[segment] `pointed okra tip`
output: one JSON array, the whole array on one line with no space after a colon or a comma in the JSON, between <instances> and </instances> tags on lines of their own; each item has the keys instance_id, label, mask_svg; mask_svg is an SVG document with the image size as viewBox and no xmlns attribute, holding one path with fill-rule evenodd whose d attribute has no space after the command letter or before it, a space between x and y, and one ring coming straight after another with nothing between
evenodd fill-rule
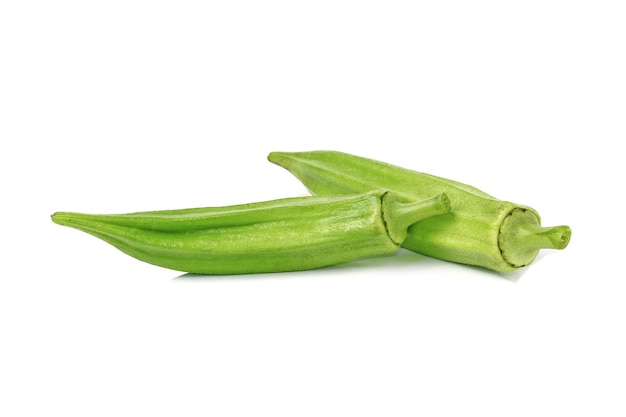
<instances>
[{"instance_id":1,"label":"pointed okra tip","mask_svg":"<svg viewBox=\"0 0 626 417\"><path fill-rule=\"evenodd\" d=\"M328 162L329 158L332 160L334 155L338 155L338 152L334 151L314 150L316 151L299 151L295 152L273 151L269 153L267 157L268 161L284 168L293 167L294 164L310 164L321 159L322 160Z\"/></svg>"},{"instance_id":2,"label":"pointed okra tip","mask_svg":"<svg viewBox=\"0 0 626 417\"><path fill-rule=\"evenodd\" d=\"M77 220L82 216L85 216L79 213L69 212L56 212L51 215L51 219L54 223L65 226L71 226L75 225Z\"/></svg>"},{"instance_id":3,"label":"pointed okra tip","mask_svg":"<svg viewBox=\"0 0 626 417\"><path fill-rule=\"evenodd\" d=\"M282 166L289 158L289 154L291 153L285 152L270 152L267 157L268 161L277 165Z\"/></svg>"},{"instance_id":4,"label":"pointed okra tip","mask_svg":"<svg viewBox=\"0 0 626 417\"><path fill-rule=\"evenodd\" d=\"M55 212L50 216L52 221L53 222L57 224L63 224L63 213L61 212Z\"/></svg>"}]
</instances>

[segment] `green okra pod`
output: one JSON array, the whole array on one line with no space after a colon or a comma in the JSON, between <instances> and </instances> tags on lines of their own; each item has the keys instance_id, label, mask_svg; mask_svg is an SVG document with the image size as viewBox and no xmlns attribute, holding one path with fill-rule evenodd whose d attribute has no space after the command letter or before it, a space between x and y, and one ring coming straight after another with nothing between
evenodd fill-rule
<instances>
[{"instance_id":1,"label":"green okra pod","mask_svg":"<svg viewBox=\"0 0 626 417\"><path fill-rule=\"evenodd\" d=\"M444 191L454 203L454 208L450 213L424 220L411 226L402 246L413 251L444 260L483 267L502 272L514 271L533 262L541 248L565 249L572 233L568 226L542 227L539 214L532 208L497 199L478 189L462 183L414 171L371 159L334 151L314 151L310 152L271 152L268 157L270 161L290 171L314 194L358 193L380 188L392 191L403 201L417 200Z\"/></svg>"},{"instance_id":2,"label":"green okra pod","mask_svg":"<svg viewBox=\"0 0 626 417\"><path fill-rule=\"evenodd\" d=\"M401 202L391 193L383 191L372 191L356 195L299 197L231 206L146 212L112 215L59 212L52 215L53 222L86 232L107 242L136 259L166 268L197 274L240 274L307 270L336 264L364 257L388 253L396 250L405 238L407 227L423 219L450 211L450 203L446 195L442 193L409 203Z\"/></svg>"}]
</instances>

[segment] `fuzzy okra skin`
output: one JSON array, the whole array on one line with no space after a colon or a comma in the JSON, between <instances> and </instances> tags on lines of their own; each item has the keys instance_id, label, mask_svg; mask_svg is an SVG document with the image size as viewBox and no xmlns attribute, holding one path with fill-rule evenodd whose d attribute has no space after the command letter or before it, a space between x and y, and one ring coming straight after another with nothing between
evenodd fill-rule
<instances>
[{"instance_id":1,"label":"fuzzy okra skin","mask_svg":"<svg viewBox=\"0 0 626 417\"><path fill-rule=\"evenodd\" d=\"M57 212L51 216L55 223L77 229L104 240L123 252L139 260L170 269L199 274L239 274L277 272L315 269L364 257L389 253L399 248L410 225L431 216L449 212L450 204L446 195L442 193L411 203L400 202L391 192L372 191L356 195L298 197L231 206L145 212L112 215Z\"/></svg>"},{"instance_id":2,"label":"fuzzy okra skin","mask_svg":"<svg viewBox=\"0 0 626 417\"><path fill-rule=\"evenodd\" d=\"M312 194L360 193L368 190L382 188L393 192L403 201L418 200L429 195L445 192L453 203L453 209L450 213L427 219L411 226L402 246L415 252L448 261L483 267L501 272L512 272L533 262L541 248L565 249L572 233L568 226L542 227L539 214L532 208L497 199L474 187L458 182L388 164L383 162L335 151L312 151L308 152L271 152L268 157L270 161L288 170L304 184Z\"/></svg>"}]
</instances>

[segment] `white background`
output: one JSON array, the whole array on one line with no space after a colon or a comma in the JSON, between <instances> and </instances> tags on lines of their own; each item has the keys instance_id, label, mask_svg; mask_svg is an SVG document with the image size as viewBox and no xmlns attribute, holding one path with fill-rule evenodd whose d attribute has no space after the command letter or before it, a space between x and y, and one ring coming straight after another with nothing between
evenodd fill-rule
<instances>
[{"instance_id":1,"label":"white background","mask_svg":"<svg viewBox=\"0 0 626 417\"><path fill-rule=\"evenodd\" d=\"M161 1L4 1L0 7L1 268L0 296L0 414L4 416L270 416L559 416L625 416L626 380L624 237L623 152L616 147L626 138L626 14L620 1L493 1L386 2L310 1L165 2ZM570 224L574 233L565 251L545 252L525 271L508 276L431 259L407 251L311 272L229 277L192 277L136 261L89 235L53 224L48 216L57 210L108 213L235 204L305 194L305 190L292 175L265 160L269 151L295 151L333 148L462 181L499 197L536 208L547 225Z\"/></svg>"}]
</instances>

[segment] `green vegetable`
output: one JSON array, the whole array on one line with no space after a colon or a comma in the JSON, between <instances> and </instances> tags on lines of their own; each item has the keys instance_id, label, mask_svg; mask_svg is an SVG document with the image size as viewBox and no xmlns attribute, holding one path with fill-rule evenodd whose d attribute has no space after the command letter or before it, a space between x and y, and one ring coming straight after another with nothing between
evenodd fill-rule
<instances>
[{"instance_id":1,"label":"green vegetable","mask_svg":"<svg viewBox=\"0 0 626 417\"><path fill-rule=\"evenodd\" d=\"M344 196L321 196L292 198L232 206L106 215L57 212L51 216L55 223L75 228L104 240L130 256L149 263L171 269L200 274L236 274L307 270L336 264L363 257L388 253L396 250L405 238L408 226L425 218L449 212L450 204L446 195L441 193L410 203L399 202L391 192L372 191L364 194Z\"/></svg>"},{"instance_id":2,"label":"green vegetable","mask_svg":"<svg viewBox=\"0 0 626 417\"><path fill-rule=\"evenodd\" d=\"M315 151L311 152L273 152L267 157L270 161L285 168L298 178L313 194L359 193L381 188L394 192L401 201L418 200L430 195L445 192L455 204L450 213L424 220L410 227L403 247L428 256L459 263L479 266L502 272L510 272L531 264L541 248L564 249L570 240L571 230L568 226L541 227L539 214L532 208L497 199L473 187L454 181L406 169L366 158L333 151Z\"/></svg>"}]
</instances>

